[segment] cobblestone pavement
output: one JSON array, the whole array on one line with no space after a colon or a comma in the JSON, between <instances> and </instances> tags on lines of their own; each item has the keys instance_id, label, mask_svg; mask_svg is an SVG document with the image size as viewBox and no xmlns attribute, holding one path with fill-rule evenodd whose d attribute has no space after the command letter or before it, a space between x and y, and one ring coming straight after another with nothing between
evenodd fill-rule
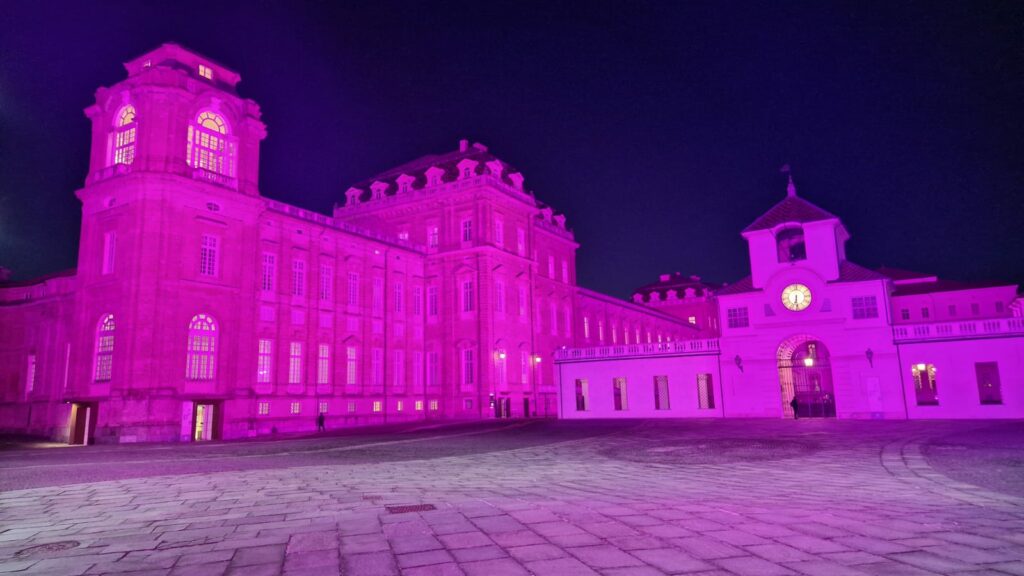
<instances>
[{"instance_id":1,"label":"cobblestone pavement","mask_svg":"<svg viewBox=\"0 0 1024 576\"><path fill-rule=\"evenodd\" d=\"M0 573L41 574L289 574L509 576L519 574L633 576L670 574L723 575L1024 575L1024 475L1021 471L1024 425L1020 422L886 422L735 420L494 423L438 429L212 445L147 446L49 450L7 447L0 459ZM964 452L975 467L994 466L996 479L979 485L962 481Z\"/></svg>"}]
</instances>

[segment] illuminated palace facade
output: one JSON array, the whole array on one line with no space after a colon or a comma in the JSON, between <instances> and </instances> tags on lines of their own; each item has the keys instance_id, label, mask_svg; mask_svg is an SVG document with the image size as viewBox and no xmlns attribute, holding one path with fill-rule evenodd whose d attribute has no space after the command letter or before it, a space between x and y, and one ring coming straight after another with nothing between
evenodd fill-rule
<instances>
[{"instance_id":1,"label":"illuminated palace facade","mask_svg":"<svg viewBox=\"0 0 1024 576\"><path fill-rule=\"evenodd\" d=\"M479 144L460 143L455 151L419 159L352 186L330 217L262 197L257 180L260 142L267 135L257 103L237 95L238 74L180 46L167 44L126 64L127 78L96 93L96 102L85 111L93 126L89 174L77 195L83 209L77 270L0 288L0 428L78 443L201 440L314 430L321 413L327 428L431 419L553 417L558 413L554 350L577 345L576 337L601 315L615 319L654 343L690 338L695 328L670 314L582 289L575 284L576 243L564 217L537 200L524 184L523 176Z\"/></svg>"}]
</instances>

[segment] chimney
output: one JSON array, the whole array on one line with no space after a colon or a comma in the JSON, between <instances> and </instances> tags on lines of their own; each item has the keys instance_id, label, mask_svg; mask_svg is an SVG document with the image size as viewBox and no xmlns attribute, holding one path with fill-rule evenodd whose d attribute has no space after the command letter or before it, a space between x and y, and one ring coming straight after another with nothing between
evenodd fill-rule
<instances>
[{"instance_id":1,"label":"chimney","mask_svg":"<svg viewBox=\"0 0 1024 576\"><path fill-rule=\"evenodd\" d=\"M459 152L465 152L467 151L469 147L469 143L468 139L461 139L459 142Z\"/></svg>"}]
</instances>

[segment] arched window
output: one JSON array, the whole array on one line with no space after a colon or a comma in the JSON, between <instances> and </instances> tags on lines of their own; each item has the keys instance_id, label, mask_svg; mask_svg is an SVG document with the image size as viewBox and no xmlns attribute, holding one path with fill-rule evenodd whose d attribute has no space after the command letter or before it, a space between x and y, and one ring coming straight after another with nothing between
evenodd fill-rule
<instances>
[{"instance_id":1,"label":"arched window","mask_svg":"<svg viewBox=\"0 0 1024 576\"><path fill-rule=\"evenodd\" d=\"M778 259L779 262L792 262L806 259L806 250L803 230L799 226L782 230L776 236Z\"/></svg>"},{"instance_id":2,"label":"arched window","mask_svg":"<svg viewBox=\"0 0 1024 576\"><path fill-rule=\"evenodd\" d=\"M197 117L194 123L188 127L187 160L191 167L205 171L206 175L217 175L231 178L235 177L235 141L231 136L228 124L220 114L212 111L203 111Z\"/></svg>"},{"instance_id":3,"label":"arched window","mask_svg":"<svg viewBox=\"0 0 1024 576\"><path fill-rule=\"evenodd\" d=\"M186 376L187 380L213 380L215 376L217 337L217 325L212 316L205 314L196 314L189 323L187 346L187 355Z\"/></svg>"},{"instance_id":4,"label":"arched window","mask_svg":"<svg viewBox=\"0 0 1024 576\"><path fill-rule=\"evenodd\" d=\"M111 380L112 368L112 361L114 345L114 332L115 328L114 317L112 314L107 314L101 318L97 326L95 340L94 377L94 381L99 382L105 382Z\"/></svg>"},{"instance_id":5,"label":"arched window","mask_svg":"<svg viewBox=\"0 0 1024 576\"><path fill-rule=\"evenodd\" d=\"M130 165L134 162L136 141L136 109L129 104L122 107L117 113L114 118L113 132L111 136L111 165L118 164Z\"/></svg>"}]
</instances>

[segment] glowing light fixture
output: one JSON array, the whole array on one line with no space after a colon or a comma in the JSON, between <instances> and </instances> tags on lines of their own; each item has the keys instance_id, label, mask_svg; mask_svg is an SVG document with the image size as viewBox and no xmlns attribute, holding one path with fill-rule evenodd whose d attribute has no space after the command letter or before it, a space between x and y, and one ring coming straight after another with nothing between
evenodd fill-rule
<instances>
[{"instance_id":1,"label":"glowing light fixture","mask_svg":"<svg viewBox=\"0 0 1024 576\"><path fill-rule=\"evenodd\" d=\"M808 358L804 358L803 362L806 367L813 367L814 363L814 359L810 357L806 357Z\"/></svg>"},{"instance_id":2,"label":"glowing light fixture","mask_svg":"<svg viewBox=\"0 0 1024 576\"><path fill-rule=\"evenodd\" d=\"M506 357L506 353L503 351L498 351L497 353L497 357L500 359L505 359Z\"/></svg>"},{"instance_id":3,"label":"glowing light fixture","mask_svg":"<svg viewBox=\"0 0 1024 576\"><path fill-rule=\"evenodd\" d=\"M916 366L919 371L923 371L926 370L927 366L926 364L922 363L921 363Z\"/></svg>"}]
</instances>

